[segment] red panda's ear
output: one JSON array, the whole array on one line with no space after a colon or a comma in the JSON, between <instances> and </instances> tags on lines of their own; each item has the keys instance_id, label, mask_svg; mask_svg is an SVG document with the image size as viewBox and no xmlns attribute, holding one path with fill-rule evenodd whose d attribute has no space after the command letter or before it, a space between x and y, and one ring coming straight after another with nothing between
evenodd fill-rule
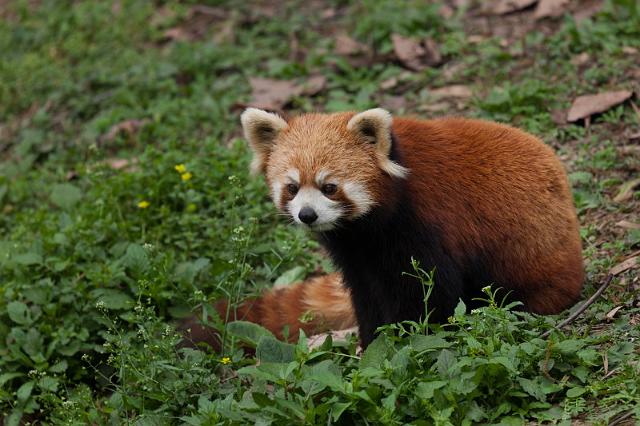
<instances>
[{"instance_id":1,"label":"red panda's ear","mask_svg":"<svg viewBox=\"0 0 640 426\"><path fill-rule=\"evenodd\" d=\"M375 108L357 114L352 117L347 124L347 130L357 133L363 139L369 143L375 144L376 151L380 167L391 176L401 178L405 178L409 171L408 169L392 161L389 157L391 149L392 139L391 135L393 118L389 112L381 108Z\"/></svg>"},{"instance_id":2,"label":"red panda's ear","mask_svg":"<svg viewBox=\"0 0 640 426\"><path fill-rule=\"evenodd\" d=\"M264 172L266 167L266 162L278 134L288 126L287 122L277 114L271 113L255 108L247 108L241 115L241 119L244 135L248 142L254 156L251 164L251 171L254 173Z\"/></svg>"}]
</instances>

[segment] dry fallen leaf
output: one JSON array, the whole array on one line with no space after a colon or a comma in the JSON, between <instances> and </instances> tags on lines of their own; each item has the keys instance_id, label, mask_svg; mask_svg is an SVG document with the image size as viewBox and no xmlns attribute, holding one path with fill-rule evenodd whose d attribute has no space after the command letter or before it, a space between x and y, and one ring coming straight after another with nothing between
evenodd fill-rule
<instances>
[{"instance_id":1,"label":"dry fallen leaf","mask_svg":"<svg viewBox=\"0 0 640 426\"><path fill-rule=\"evenodd\" d=\"M391 89L397 85L398 83L398 78L396 77L392 77L386 80L385 80L380 83L380 89L383 90L387 90Z\"/></svg>"},{"instance_id":2,"label":"dry fallen leaf","mask_svg":"<svg viewBox=\"0 0 640 426\"><path fill-rule=\"evenodd\" d=\"M367 46L355 40L346 34L342 33L343 34L338 34L335 38L335 52L340 55L349 56L361 54L367 52Z\"/></svg>"},{"instance_id":3,"label":"dry fallen leaf","mask_svg":"<svg viewBox=\"0 0 640 426\"><path fill-rule=\"evenodd\" d=\"M322 19L330 19L335 17L336 15L336 9L332 7L331 7L322 11L321 16Z\"/></svg>"},{"instance_id":4,"label":"dry fallen leaf","mask_svg":"<svg viewBox=\"0 0 640 426\"><path fill-rule=\"evenodd\" d=\"M422 111L434 113L437 113L449 110L450 106L448 102L435 102L437 103L432 103L419 106L418 109Z\"/></svg>"},{"instance_id":5,"label":"dry fallen leaf","mask_svg":"<svg viewBox=\"0 0 640 426\"><path fill-rule=\"evenodd\" d=\"M633 96L633 92L626 90L621 91L608 92L592 95L578 96L573 102L567 116L567 121L572 122L587 118L594 114L603 112L617 105L622 103Z\"/></svg>"},{"instance_id":6,"label":"dry fallen leaf","mask_svg":"<svg viewBox=\"0 0 640 426\"><path fill-rule=\"evenodd\" d=\"M179 41L195 41L203 38L209 29L214 23L225 21L228 17L228 13L225 9L221 8L203 5L194 5L189 10L184 21L179 26L166 30L163 34L164 38L168 40Z\"/></svg>"},{"instance_id":7,"label":"dry fallen leaf","mask_svg":"<svg viewBox=\"0 0 640 426\"><path fill-rule=\"evenodd\" d=\"M430 67L438 65L443 61L435 41L429 38L422 40L417 40L401 36L397 34L391 34L394 52L398 60L406 67L414 71L420 71Z\"/></svg>"},{"instance_id":8,"label":"dry fallen leaf","mask_svg":"<svg viewBox=\"0 0 640 426\"><path fill-rule=\"evenodd\" d=\"M135 133L149 121L145 119L142 120L132 119L123 121L112 126L108 132L100 138L100 142L109 142L114 140L119 133L124 133L128 136Z\"/></svg>"},{"instance_id":9,"label":"dry fallen leaf","mask_svg":"<svg viewBox=\"0 0 640 426\"><path fill-rule=\"evenodd\" d=\"M606 314L606 318L609 320L611 320L614 318L616 314L623 306L617 306L611 310Z\"/></svg>"},{"instance_id":10,"label":"dry fallen leaf","mask_svg":"<svg viewBox=\"0 0 640 426\"><path fill-rule=\"evenodd\" d=\"M250 106L267 110L281 110L290 102L293 97L302 95L311 96L316 95L326 87L326 78L321 75L316 75L311 77L305 82L301 84L297 84L293 81L254 77L249 79L252 90L252 98L250 102L240 106Z\"/></svg>"},{"instance_id":11,"label":"dry fallen leaf","mask_svg":"<svg viewBox=\"0 0 640 426\"><path fill-rule=\"evenodd\" d=\"M396 112L403 111L407 106L406 98L403 96L389 96L384 98L381 106L392 111L392 112Z\"/></svg>"},{"instance_id":12,"label":"dry fallen leaf","mask_svg":"<svg viewBox=\"0 0 640 426\"><path fill-rule=\"evenodd\" d=\"M486 13L497 15L501 15L510 13L518 11L534 5L538 0L495 0L497 1L488 2L482 10Z\"/></svg>"},{"instance_id":13,"label":"dry fallen leaf","mask_svg":"<svg viewBox=\"0 0 640 426\"><path fill-rule=\"evenodd\" d=\"M580 6L573 14L575 21L578 22L590 18L599 12L603 8L604 4L604 0L582 0Z\"/></svg>"},{"instance_id":14,"label":"dry fallen leaf","mask_svg":"<svg viewBox=\"0 0 640 426\"><path fill-rule=\"evenodd\" d=\"M452 18L455 12L454 9L449 6L445 4L443 4L438 10L438 14L443 18L448 19Z\"/></svg>"},{"instance_id":15,"label":"dry fallen leaf","mask_svg":"<svg viewBox=\"0 0 640 426\"><path fill-rule=\"evenodd\" d=\"M117 170L121 169L129 165L129 160L127 159L123 159L113 158L115 159L110 159L106 161L110 168Z\"/></svg>"},{"instance_id":16,"label":"dry fallen leaf","mask_svg":"<svg viewBox=\"0 0 640 426\"><path fill-rule=\"evenodd\" d=\"M435 89L434 89L429 92L432 97L437 98L461 98L463 99L470 98L473 94L470 88L464 85L451 85Z\"/></svg>"},{"instance_id":17,"label":"dry fallen leaf","mask_svg":"<svg viewBox=\"0 0 640 426\"><path fill-rule=\"evenodd\" d=\"M471 35L467 37L467 41L472 44L475 44L480 43L486 40L487 38L483 36L479 35Z\"/></svg>"},{"instance_id":18,"label":"dry fallen leaf","mask_svg":"<svg viewBox=\"0 0 640 426\"><path fill-rule=\"evenodd\" d=\"M187 32L183 29L179 27L175 27L167 30L163 34L163 38L167 40L178 41L187 41L191 39Z\"/></svg>"},{"instance_id":19,"label":"dry fallen leaf","mask_svg":"<svg viewBox=\"0 0 640 426\"><path fill-rule=\"evenodd\" d=\"M625 220L622 220L618 222L617 221L616 226L627 229L640 229L640 223L636 223Z\"/></svg>"},{"instance_id":20,"label":"dry fallen leaf","mask_svg":"<svg viewBox=\"0 0 640 426\"><path fill-rule=\"evenodd\" d=\"M248 105L257 108L269 110L280 110L295 96L301 93L301 87L296 84L292 81L263 78L250 78L250 83L252 90L252 99Z\"/></svg>"},{"instance_id":21,"label":"dry fallen leaf","mask_svg":"<svg viewBox=\"0 0 640 426\"><path fill-rule=\"evenodd\" d=\"M562 15L566 10L569 4L569 0L540 0L535 10L534 15L534 19L540 19L548 17L558 17Z\"/></svg>"},{"instance_id":22,"label":"dry fallen leaf","mask_svg":"<svg viewBox=\"0 0 640 426\"><path fill-rule=\"evenodd\" d=\"M325 340L328 335L332 336L333 341L345 341L349 335L357 334L358 330L356 326L348 329L342 330L332 331L328 333L323 333L311 336L308 338L307 343L308 348L311 349L319 347Z\"/></svg>"},{"instance_id":23,"label":"dry fallen leaf","mask_svg":"<svg viewBox=\"0 0 640 426\"><path fill-rule=\"evenodd\" d=\"M635 188L640 185L640 178L636 178L621 185L619 190L613 201L618 203L626 201L630 199L633 195Z\"/></svg>"},{"instance_id":24,"label":"dry fallen leaf","mask_svg":"<svg viewBox=\"0 0 640 426\"><path fill-rule=\"evenodd\" d=\"M327 79L322 75L316 75L312 76L302 84L302 89L300 94L307 96L313 96L321 92L326 87Z\"/></svg>"},{"instance_id":25,"label":"dry fallen leaf","mask_svg":"<svg viewBox=\"0 0 640 426\"><path fill-rule=\"evenodd\" d=\"M589 63L590 57L589 55L586 51L582 53L575 56L571 59L571 63L576 66L580 66L585 65L588 61Z\"/></svg>"},{"instance_id":26,"label":"dry fallen leaf","mask_svg":"<svg viewBox=\"0 0 640 426\"><path fill-rule=\"evenodd\" d=\"M640 139L640 132L635 132L637 133L634 133L630 135L629 134L629 139L631 140Z\"/></svg>"},{"instance_id":27,"label":"dry fallen leaf","mask_svg":"<svg viewBox=\"0 0 640 426\"><path fill-rule=\"evenodd\" d=\"M118 158L111 158L104 161L110 168L114 170L118 170L133 171L138 170L137 164L139 163L137 158L128 159Z\"/></svg>"},{"instance_id":28,"label":"dry fallen leaf","mask_svg":"<svg viewBox=\"0 0 640 426\"><path fill-rule=\"evenodd\" d=\"M640 256L635 256L626 260L611 268L609 273L615 276L620 274L630 269L638 266L638 261L640 258Z\"/></svg>"}]
</instances>

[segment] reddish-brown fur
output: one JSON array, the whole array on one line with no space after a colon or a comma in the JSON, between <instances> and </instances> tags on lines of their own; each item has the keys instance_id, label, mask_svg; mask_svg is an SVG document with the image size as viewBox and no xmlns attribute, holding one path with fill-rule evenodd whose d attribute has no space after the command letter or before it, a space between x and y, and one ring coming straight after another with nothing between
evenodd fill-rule
<instances>
[{"instance_id":1,"label":"reddish-brown fur","mask_svg":"<svg viewBox=\"0 0 640 426\"><path fill-rule=\"evenodd\" d=\"M570 189L563 166L550 148L531 135L512 127L496 123L458 118L424 121L395 118L393 129L399 141L406 167L431 179L409 180L412 193L420 194L417 198L424 218L442 225L449 251L460 254L472 250L494 253L494 257L488 267L498 267L507 272L508 283L522 283L518 289L527 310L542 314L557 313L570 306L580 297L584 277L579 229ZM523 259L529 260L526 265L521 264Z\"/></svg>"},{"instance_id":2,"label":"reddish-brown fur","mask_svg":"<svg viewBox=\"0 0 640 426\"><path fill-rule=\"evenodd\" d=\"M340 274L333 273L307 279L305 281L265 291L260 297L246 300L234 309L229 307L226 300L218 302L215 306L218 315L226 322L242 320L260 324L279 338L284 339L283 331L288 327L288 341L297 341L301 328L307 336L327 331L343 329L355 326L356 322L348 292L343 286ZM197 317L191 317L179 326L185 335L183 346L192 346L200 342L206 342L215 349L220 349L220 342L218 333L208 327L203 326Z\"/></svg>"}]
</instances>

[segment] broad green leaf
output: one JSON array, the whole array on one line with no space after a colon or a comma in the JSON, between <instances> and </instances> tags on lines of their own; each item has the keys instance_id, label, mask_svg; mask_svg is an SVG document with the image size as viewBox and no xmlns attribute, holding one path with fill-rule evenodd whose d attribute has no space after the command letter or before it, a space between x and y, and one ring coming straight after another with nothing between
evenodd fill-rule
<instances>
[{"instance_id":1,"label":"broad green leaf","mask_svg":"<svg viewBox=\"0 0 640 426\"><path fill-rule=\"evenodd\" d=\"M234 321L226 324L226 330L231 334L254 347L258 345L258 343L262 337L270 337L275 339L275 336L268 330L257 324L246 321Z\"/></svg>"},{"instance_id":2,"label":"broad green leaf","mask_svg":"<svg viewBox=\"0 0 640 426\"><path fill-rule=\"evenodd\" d=\"M262 336L259 341L256 350L256 357L262 362L286 363L292 361L295 356L295 346L281 341L269 336Z\"/></svg>"},{"instance_id":3,"label":"broad green leaf","mask_svg":"<svg viewBox=\"0 0 640 426\"><path fill-rule=\"evenodd\" d=\"M73 185L68 183L58 184L53 186L50 197L52 202L57 206L64 210L69 210L73 208L82 198L82 193L79 188Z\"/></svg>"},{"instance_id":4,"label":"broad green leaf","mask_svg":"<svg viewBox=\"0 0 640 426\"><path fill-rule=\"evenodd\" d=\"M546 394L541 384L536 380L531 380L520 376L517 380L520 385L525 392L532 396L541 401L546 401Z\"/></svg>"},{"instance_id":5,"label":"broad green leaf","mask_svg":"<svg viewBox=\"0 0 640 426\"><path fill-rule=\"evenodd\" d=\"M54 373L60 373L65 372L68 367L68 362L64 359L49 368L48 371Z\"/></svg>"},{"instance_id":6,"label":"broad green leaf","mask_svg":"<svg viewBox=\"0 0 640 426\"><path fill-rule=\"evenodd\" d=\"M416 388L415 393L419 398L425 399L429 399L433 398L435 390L439 389L446 386L447 382L443 381L433 381L429 382L419 382Z\"/></svg>"},{"instance_id":7,"label":"broad green leaf","mask_svg":"<svg viewBox=\"0 0 640 426\"><path fill-rule=\"evenodd\" d=\"M134 304L134 300L123 291L114 289L98 289L91 293L97 303L103 304L105 308L112 310L116 310L131 309Z\"/></svg>"},{"instance_id":8,"label":"broad green leaf","mask_svg":"<svg viewBox=\"0 0 640 426\"><path fill-rule=\"evenodd\" d=\"M140 274L144 272L148 269L149 265L149 261L147 253L143 247L138 244L130 244L127 249L123 258L125 265L136 273Z\"/></svg>"},{"instance_id":9,"label":"broad green leaf","mask_svg":"<svg viewBox=\"0 0 640 426\"><path fill-rule=\"evenodd\" d=\"M18 401L24 403L31 395L35 383L34 381L30 381L25 383L19 387L16 393Z\"/></svg>"},{"instance_id":10,"label":"broad green leaf","mask_svg":"<svg viewBox=\"0 0 640 426\"><path fill-rule=\"evenodd\" d=\"M584 394L588 390L583 387L578 386L568 389L566 393L567 397L574 398Z\"/></svg>"},{"instance_id":11,"label":"broad green leaf","mask_svg":"<svg viewBox=\"0 0 640 426\"><path fill-rule=\"evenodd\" d=\"M443 377L449 377L449 370L455 363L455 358L452 352L444 348L439 355L436 362L436 367L440 376Z\"/></svg>"},{"instance_id":12,"label":"broad green leaf","mask_svg":"<svg viewBox=\"0 0 640 426\"><path fill-rule=\"evenodd\" d=\"M334 422L338 421L340 417L347 408L351 406L351 403L345 403L337 402L331 405L331 417Z\"/></svg>"},{"instance_id":13,"label":"broad green leaf","mask_svg":"<svg viewBox=\"0 0 640 426\"><path fill-rule=\"evenodd\" d=\"M80 342L76 339L70 341L67 345L68 346L58 346L56 350L59 353L66 356L72 356L77 353L80 349Z\"/></svg>"},{"instance_id":14,"label":"broad green leaf","mask_svg":"<svg viewBox=\"0 0 640 426\"><path fill-rule=\"evenodd\" d=\"M38 387L43 390L52 392L56 392L57 388L58 388L59 380L56 378L48 376L46 376L41 378L38 382Z\"/></svg>"},{"instance_id":15,"label":"broad green leaf","mask_svg":"<svg viewBox=\"0 0 640 426\"><path fill-rule=\"evenodd\" d=\"M308 377L324 385L328 386L333 390L342 390L344 386L343 380L339 369L332 360L324 360L312 367Z\"/></svg>"},{"instance_id":16,"label":"broad green leaf","mask_svg":"<svg viewBox=\"0 0 640 426\"><path fill-rule=\"evenodd\" d=\"M502 365L510 371L515 372L516 372L516 368L515 367L510 359L504 356L497 356L499 357L494 357L490 359L490 362L497 364Z\"/></svg>"},{"instance_id":17,"label":"broad green leaf","mask_svg":"<svg viewBox=\"0 0 640 426\"><path fill-rule=\"evenodd\" d=\"M387 337L383 334L381 334L369 345L362 355L360 362L360 368L363 369L369 367L376 368L380 368L383 362L389 355L391 347Z\"/></svg>"},{"instance_id":18,"label":"broad green leaf","mask_svg":"<svg viewBox=\"0 0 640 426\"><path fill-rule=\"evenodd\" d=\"M585 343L582 341L574 339L570 339L559 342L553 347L560 352L566 355L572 355L576 353L576 352L584 347Z\"/></svg>"},{"instance_id":19,"label":"broad green leaf","mask_svg":"<svg viewBox=\"0 0 640 426\"><path fill-rule=\"evenodd\" d=\"M4 418L5 424L7 426L20 426L23 413L22 409L17 408L12 410L10 415L5 419Z\"/></svg>"},{"instance_id":20,"label":"broad green leaf","mask_svg":"<svg viewBox=\"0 0 640 426\"><path fill-rule=\"evenodd\" d=\"M29 325L32 321L31 315L27 305L22 302L16 301L12 301L7 306L7 312L11 320L16 323L22 325Z\"/></svg>"},{"instance_id":21,"label":"broad green leaf","mask_svg":"<svg viewBox=\"0 0 640 426\"><path fill-rule=\"evenodd\" d=\"M466 313L467 308L466 307L465 303L460 299L454 311L454 317L459 318L463 317Z\"/></svg>"},{"instance_id":22,"label":"broad green leaf","mask_svg":"<svg viewBox=\"0 0 640 426\"><path fill-rule=\"evenodd\" d=\"M4 384L15 378L24 376L25 375L23 373L13 372L9 373L8 373L0 374L0 387L1 389L4 385Z\"/></svg>"},{"instance_id":23,"label":"broad green leaf","mask_svg":"<svg viewBox=\"0 0 640 426\"><path fill-rule=\"evenodd\" d=\"M271 405L273 405L273 401L266 395L262 393L255 392L251 394L254 401L257 405L261 407L265 407Z\"/></svg>"},{"instance_id":24,"label":"broad green leaf","mask_svg":"<svg viewBox=\"0 0 640 426\"><path fill-rule=\"evenodd\" d=\"M410 361L411 348L409 346L405 346L394 354L390 361L390 365L394 370L394 377L398 378L401 377L405 377L407 373L407 369Z\"/></svg>"},{"instance_id":25,"label":"broad green leaf","mask_svg":"<svg viewBox=\"0 0 640 426\"><path fill-rule=\"evenodd\" d=\"M410 339L411 345L415 351L420 352L428 350L443 349L452 346L452 343L448 342L444 339L436 335L413 335Z\"/></svg>"},{"instance_id":26,"label":"broad green leaf","mask_svg":"<svg viewBox=\"0 0 640 426\"><path fill-rule=\"evenodd\" d=\"M279 286L288 285L304 279L306 272L306 268L299 266L297 266L285 272L277 278L274 284Z\"/></svg>"},{"instance_id":27,"label":"broad green leaf","mask_svg":"<svg viewBox=\"0 0 640 426\"><path fill-rule=\"evenodd\" d=\"M46 361L42 354L43 346L43 338L36 328L30 328L26 334L24 343L22 346L25 352L37 363L44 361Z\"/></svg>"},{"instance_id":28,"label":"broad green leaf","mask_svg":"<svg viewBox=\"0 0 640 426\"><path fill-rule=\"evenodd\" d=\"M41 264L43 259L41 255L37 253L31 252L20 254L13 257L13 261L21 265L27 266L32 265Z\"/></svg>"},{"instance_id":29,"label":"broad green leaf","mask_svg":"<svg viewBox=\"0 0 640 426\"><path fill-rule=\"evenodd\" d=\"M178 265L175 270L175 275L178 281L185 284L193 284L196 277L200 272L210 264L210 260L206 258L199 258L192 262L183 262Z\"/></svg>"},{"instance_id":30,"label":"broad green leaf","mask_svg":"<svg viewBox=\"0 0 640 426\"><path fill-rule=\"evenodd\" d=\"M600 363L601 359L601 355L597 351L592 348L585 348L577 352L577 356L586 364L591 365L596 365Z\"/></svg>"}]
</instances>

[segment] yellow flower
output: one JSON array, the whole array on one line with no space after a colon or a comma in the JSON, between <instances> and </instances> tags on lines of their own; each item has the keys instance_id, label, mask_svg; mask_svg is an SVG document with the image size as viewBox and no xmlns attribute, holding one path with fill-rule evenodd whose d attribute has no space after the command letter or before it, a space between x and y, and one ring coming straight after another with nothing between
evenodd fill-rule
<instances>
[{"instance_id":1,"label":"yellow flower","mask_svg":"<svg viewBox=\"0 0 640 426\"><path fill-rule=\"evenodd\" d=\"M192 174L190 172L186 172L182 174L181 175L181 179L186 182L192 178Z\"/></svg>"},{"instance_id":2,"label":"yellow flower","mask_svg":"<svg viewBox=\"0 0 640 426\"><path fill-rule=\"evenodd\" d=\"M141 201L137 204L138 208L143 209L145 209L150 206L150 202L149 202L145 200Z\"/></svg>"},{"instance_id":3,"label":"yellow flower","mask_svg":"<svg viewBox=\"0 0 640 426\"><path fill-rule=\"evenodd\" d=\"M231 363L231 361L230 357L224 357L219 361L223 364L226 365Z\"/></svg>"},{"instance_id":4,"label":"yellow flower","mask_svg":"<svg viewBox=\"0 0 640 426\"><path fill-rule=\"evenodd\" d=\"M178 164L174 166L174 168L178 173L182 174L186 172L186 166L183 164Z\"/></svg>"}]
</instances>

